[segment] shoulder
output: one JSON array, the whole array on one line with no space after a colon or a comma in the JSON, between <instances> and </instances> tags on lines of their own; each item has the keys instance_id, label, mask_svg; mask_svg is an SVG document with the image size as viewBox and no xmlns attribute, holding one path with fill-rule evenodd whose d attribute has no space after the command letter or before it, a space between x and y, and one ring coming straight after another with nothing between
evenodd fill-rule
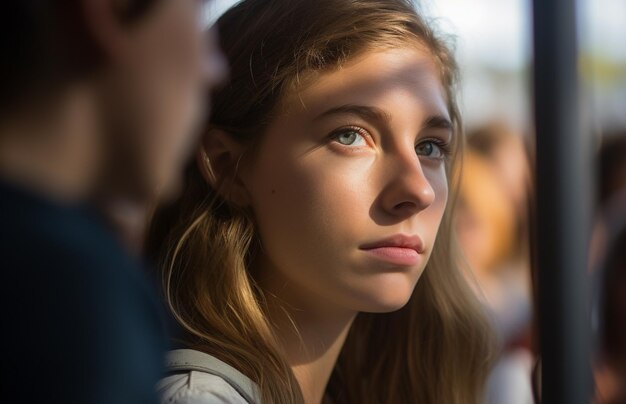
<instances>
[{"instance_id":1,"label":"shoulder","mask_svg":"<svg viewBox=\"0 0 626 404\"><path fill-rule=\"evenodd\" d=\"M162 379L157 386L163 404L250 404L260 402L257 386L247 377L231 366L210 355L192 349L178 349L168 353L166 359L166 368L170 375Z\"/></svg>"},{"instance_id":2,"label":"shoulder","mask_svg":"<svg viewBox=\"0 0 626 404\"><path fill-rule=\"evenodd\" d=\"M5 354L0 368L5 376L2 384L18 392L28 388L29 379L22 376L35 370L47 376L38 381L33 401L94 402L98 396L109 397L108 402L155 402L154 384L161 377L162 357L166 342L158 301L143 273L140 264L130 256L98 217L78 208L57 206L40 198L4 194L0 183L0 260L3 271L3 281L0 287L3 322L10 330L3 339L10 348ZM71 387L66 380L77 380Z\"/></svg>"},{"instance_id":3,"label":"shoulder","mask_svg":"<svg viewBox=\"0 0 626 404\"><path fill-rule=\"evenodd\" d=\"M175 374L164 378L158 383L157 388L163 404L246 404L248 403L243 396L236 391L229 383L219 376L200 371L189 371L183 373Z\"/></svg>"}]
</instances>

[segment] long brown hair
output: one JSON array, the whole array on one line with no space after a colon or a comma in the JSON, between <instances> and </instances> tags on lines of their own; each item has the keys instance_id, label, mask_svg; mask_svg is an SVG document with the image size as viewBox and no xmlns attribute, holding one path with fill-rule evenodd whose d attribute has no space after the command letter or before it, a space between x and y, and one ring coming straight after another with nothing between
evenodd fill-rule
<instances>
[{"instance_id":1,"label":"long brown hair","mask_svg":"<svg viewBox=\"0 0 626 404\"><path fill-rule=\"evenodd\" d=\"M231 65L231 82L215 95L207 132L217 129L225 131L241 142L250 145L259 139L279 108L283 95L303 84L311 72L328 72L367 50L417 46L429 50L440 69L440 77L447 94L447 105L456 133L455 151L448 164L449 182L452 189L456 188L462 143L461 121L454 94L457 72L455 61L447 45L418 14L409 0L243 0L218 20L222 48ZM157 258L162 274L164 296L171 311L187 334L186 345L216 356L243 372L258 384L265 403L303 403L302 394L265 313L263 292L256 285L249 266L257 245L254 223L251 213L221 198L202 176L196 163L188 168L184 192L174 205L157 213L153 223L149 245ZM408 304L396 312L385 314L359 313L352 327L327 388L327 397L338 403L478 403L489 368L491 337L490 329L478 302L465 282L456 259L451 218L453 203L448 203L431 258Z\"/></svg>"}]
</instances>

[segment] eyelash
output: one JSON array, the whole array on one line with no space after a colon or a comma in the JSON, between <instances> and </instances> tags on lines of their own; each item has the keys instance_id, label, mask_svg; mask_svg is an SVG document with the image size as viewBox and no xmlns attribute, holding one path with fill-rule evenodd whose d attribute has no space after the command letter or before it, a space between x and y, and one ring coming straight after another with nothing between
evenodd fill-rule
<instances>
[{"instance_id":1,"label":"eyelash","mask_svg":"<svg viewBox=\"0 0 626 404\"><path fill-rule=\"evenodd\" d=\"M331 140L335 141L340 144L337 139L341 135L351 132L355 132L359 134L366 142L372 139L372 135L365 129L361 127L352 125L350 126L342 127L332 132L329 136ZM351 146L341 144L342 146L349 147Z\"/></svg>"},{"instance_id":2,"label":"eyelash","mask_svg":"<svg viewBox=\"0 0 626 404\"><path fill-rule=\"evenodd\" d=\"M372 135L365 129L361 127L352 125L350 126L342 127L332 132L329 136L331 140L336 141L340 144L337 140L338 136L345 134L351 131L356 132L363 137L365 141L372 139ZM440 150L442 155L439 159L447 160L452 154L451 146L450 142L446 141L436 138L427 138L422 140L414 146L416 148L422 144L430 142L437 146ZM349 147L351 146L346 145L342 146Z\"/></svg>"},{"instance_id":3,"label":"eyelash","mask_svg":"<svg viewBox=\"0 0 626 404\"><path fill-rule=\"evenodd\" d=\"M452 151L450 142L446 141L436 138L427 138L422 140L414 146L416 148L421 144L428 143L432 143L438 147L441 151L442 156L438 159L446 160L452 155Z\"/></svg>"}]
</instances>

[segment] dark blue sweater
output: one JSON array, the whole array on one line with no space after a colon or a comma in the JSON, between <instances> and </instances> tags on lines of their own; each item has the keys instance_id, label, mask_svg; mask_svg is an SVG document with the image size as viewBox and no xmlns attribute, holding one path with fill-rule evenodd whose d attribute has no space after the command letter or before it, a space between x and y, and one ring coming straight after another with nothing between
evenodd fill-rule
<instances>
[{"instance_id":1,"label":"dark blue sweater","mask_svg":"<svg viewBox=\"0 0 626 404\"><path fill-rule=\"evenodd\" d=\"M134 403L156 403L155 384L161 376L162 357L165 346L164 328L156 298L139 262L130 257L101 218L87 209L57 204L43 197L0 181L0 283L2 335L2 401L9 403Z\"/></svg>"}]
</instances>

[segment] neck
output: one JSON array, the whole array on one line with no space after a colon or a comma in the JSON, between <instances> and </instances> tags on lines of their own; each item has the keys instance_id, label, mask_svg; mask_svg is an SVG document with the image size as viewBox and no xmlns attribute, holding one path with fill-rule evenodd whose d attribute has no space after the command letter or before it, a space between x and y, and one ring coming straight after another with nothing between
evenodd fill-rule
<instances>
[{"instance_id":1,"label":"neck","mask_svg":"<svg viewBox=\"0 0 626 404\"><path fill-rule=\"evenodd\" d=\"M94 117L92 107L84 91L70 91L58 102L46 104L45 108L32 108L32 111L23 111L8 122L2 122L0 129L0 175L12 182L61 202L75 202L86 198L93 182L97 159L97 142Z\"/></svg>"},{"instance_id":2,"label":"neck","mask_svg":"<svg viewBox=\"0 0 626 404\"><path fill-rule=\"evenodd\" d=\"M280 337L288 362L299 384L307 404L321 404L328 382L355 316L355 312L338 309L336 306L320 303L326 301L319 296L310 295L290 285L275 271L261 271L260 282L268 297L268 306L270 319ZM271 277L266 274L272 273Z\"/></svg>"}]
</instances>

